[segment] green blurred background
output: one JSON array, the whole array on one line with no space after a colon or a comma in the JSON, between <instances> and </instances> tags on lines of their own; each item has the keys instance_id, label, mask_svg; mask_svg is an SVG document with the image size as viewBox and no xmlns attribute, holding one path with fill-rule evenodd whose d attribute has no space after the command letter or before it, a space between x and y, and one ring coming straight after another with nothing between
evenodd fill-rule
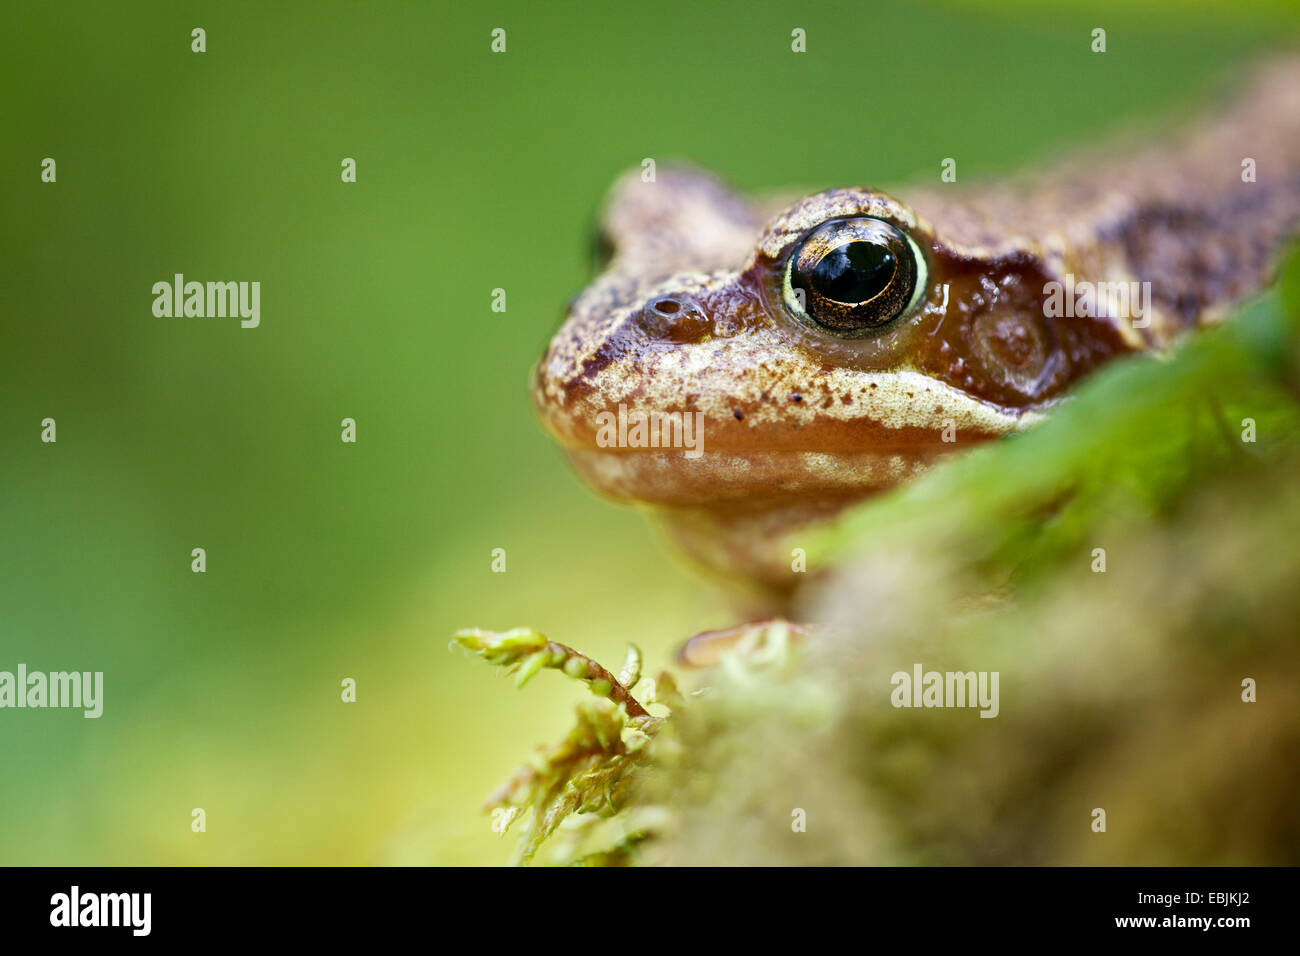
<instances>
[{"instance_id":1,"label":"green blurred background","mask_svg":"<svg viewBox=\"0 0 1300 956\"><path fill-rule=\"evenodd\" d=\"M890 183L937 175L941 158L954 155L962 180L1003 172L1076 141L1192 100L1297 27L1295 4L949 4L746 3L544 4L165 3L8 5L0 18L4 84L0 312L0 669L104 670L105 716L86 721L78 711L0 710L0 864L503 863L510 851L478 813L479 800L538 743L565 732L577 690L545 676L518 694L490 668L447 650L454 628L531 625L615 664L627 639L640 640L653 668L690 632L732 622L723 596L679 563L639 513L598 500L579 486L531 416L527 378L568 298L589 279L589 226L606 185L645 157L694 160L747 189ZM262 325L245 331L235 319L154 318L151 285L178 272L192 279L261 281ZM1089 52L1092 27L1108 29L1108 53ZM508 53L489 53L492 28L507 29ZM57 419L58 444L41 444L40 421ZM340 182L341 158L357 159L358 183ZM342 418L357 419L358 443L339 441ZM790 53L792 28L807 30L808 53ZM207 53L191 53L191 28L207 29ZM342 678L357 679L358 702L340 702ZM45 156L57 159L57 184L39 181ZM207 573L190 572L193 547L207 549ZM206 809L207 833L191 833L192 808ZM507 549L508 573L490 571L495 547ZM489 310L495 287L507 289L508 312Z\"/></svg>"}]
</instances>

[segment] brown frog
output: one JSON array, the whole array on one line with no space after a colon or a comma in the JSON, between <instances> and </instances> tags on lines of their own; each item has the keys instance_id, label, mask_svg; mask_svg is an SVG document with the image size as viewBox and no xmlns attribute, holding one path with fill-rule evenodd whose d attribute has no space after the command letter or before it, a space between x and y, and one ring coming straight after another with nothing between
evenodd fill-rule
<instances>
[{"instance_id":1,"label":"brown frog","mask_svg":"<svg viewBox=\"0 0 1300 956\"><path fill-rule=\"evenodd\" d=\"M571 304L565 321L536 368L532 397L543 420L586 480L606 495L660 509L688 552L707 565L783 589L791 579L790 551L776 547L779 536L919 474L947 453L1033 425L1096 367L1124 354L1170 347L1190 331L1215 321L1266 284L1281 247L1300 224L1300 60L1269 63L1234 102L1172 136L1146 136L1155 146L1092 153L1045 172L972 188L945 183L893 195L861 187L834 189L794 201L746 201L708 174L685 168L661 169L653 181L633 172L615 184L602 219L602 238L610 254L606 269Z\"/></svg>"}]
</instances>

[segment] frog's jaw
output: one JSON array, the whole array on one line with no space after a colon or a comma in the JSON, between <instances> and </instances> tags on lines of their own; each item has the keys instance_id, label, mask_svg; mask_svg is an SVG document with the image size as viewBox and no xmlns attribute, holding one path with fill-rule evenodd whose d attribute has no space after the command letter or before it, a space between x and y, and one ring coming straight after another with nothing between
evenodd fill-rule
<instances>
[{"instance_id":1,"label":"frog's jaw","mask_svg":"<svg viewBox=\"0 0 1300 956\"><path fill-rule=\"evenodd\" d=\"M688 354L681 349L642 355L635 374L613 362L585 378L579 390L551 377L556 369L544 360L538 371L533 397L546 427L564 445L577 471L595 489L615 499L664 507L753 513L811 502L847 503L892 487L911 478L948 453L1024 427L1039 416L1011 413L975 400L948 385L912 371L870 371L823 367L793 356L749 365L739 374L727 375L729 343L714 341L689 351L696 370L681 367Z\"/></svg>"}]
</instances>

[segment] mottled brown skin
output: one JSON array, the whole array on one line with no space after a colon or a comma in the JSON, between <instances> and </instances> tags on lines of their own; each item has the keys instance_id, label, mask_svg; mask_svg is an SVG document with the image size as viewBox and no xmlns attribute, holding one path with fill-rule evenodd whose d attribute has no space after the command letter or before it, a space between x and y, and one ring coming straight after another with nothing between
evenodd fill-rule
<instances>
[{"instance_id":1,"label":"mottled brown skin","mask_svg":"<svg viewBox=\"0 0 1300 956\"><path fill-rule=\"evenodd\" d=\"M536 371L532 396L543 420L587 481L611 497L657 506L688 551L706 565L781 588L792 579L788 546L777 537L923 472L945 453L1030 426L1094 368L1124 353L1170 347L1187 331L1216 320L1267 283L1281 247L1300 225L1300 60L1267 65L1233 103L1207 115L1177 137L1147 133L1148 148L1098 151L1050 171L991 186L943 184L905 193L906 202L866 188L833 189L789 204L750 203L707 174L688 169L660 169L653 183L632 172L615 185L603 218L603 239L613 253L605 271L577 297ZM830 219L861 216L883 219L912 236L929 264L921 305L878 336L845 340L794 319L781 298L784 267L805 236ZM704 455L691 461L679 449L598 448L596 415L622 405L632 410L704 414ZM1150 282L1153 308L1142 323L1108 309L1096 318L1047 316L1045 285L1069 274L1078 282ZM1257 182L1242 182L1242 160L1256 160Z\"/></svg>"}]
</instances>

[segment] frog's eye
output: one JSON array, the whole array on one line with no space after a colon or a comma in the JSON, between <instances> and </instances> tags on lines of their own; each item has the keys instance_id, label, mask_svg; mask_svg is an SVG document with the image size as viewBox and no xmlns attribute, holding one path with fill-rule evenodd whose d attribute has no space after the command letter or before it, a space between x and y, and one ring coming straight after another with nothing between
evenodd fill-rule
<instances>
[{"instance_id":1,"label":"frog's eye","mask_svg":"<svg viewBox=\"0 0 1300 956\"><path fill-rule=\"evenodd\" d=\"M784 302L794 316L841 337L855 338L877 332L914 308L925 292L927 273L925 259L913 239L891 223L873 218L854 218L827 221L804 238L788 261L783 288Z\"/></svg>"}]
</instances>

